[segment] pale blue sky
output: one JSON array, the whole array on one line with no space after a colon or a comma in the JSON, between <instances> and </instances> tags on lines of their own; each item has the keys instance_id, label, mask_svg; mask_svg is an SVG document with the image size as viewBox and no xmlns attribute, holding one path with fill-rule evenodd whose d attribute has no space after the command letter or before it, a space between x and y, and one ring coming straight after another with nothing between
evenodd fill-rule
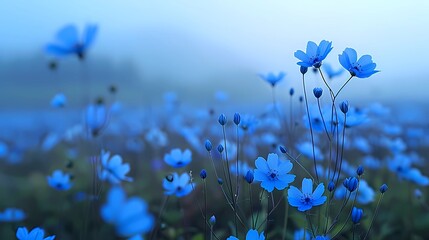
<instances>
[{"instance_id":1,"label":"pale blue sky","mask_svg":"<svg viewBox=\"0 0 429 240\"><path fill-rule=\"evenodd\" d=\"M333 42L334 49L326 60L338 67L338 55L347 47L356 48L358 55L371 54L381 72L368 79L356 79L344 93L369 97L375 96L381 99L390 98L397 95L404 99L423 100L428 86L426 82L429 35L426 29L429 25L429 18L427 12L429 1L291 1L144 1L140 0L124 1L79 0L71 1L33 0L2 0L0 11L0 59L33 53L41 49L43 45L54 37L56 31L66 23L75 23L82 28L85 23L99 23L100 32L91 54L111 57L117 61L132 59L145 68L146 74L161 74L159 65L167 66L181 78L187 78L191 81L204 81L206 72L228 69L232 67L242 69L249 72L261 72L282 70L288 72L287 81L299 81L299 73L293 53L298 49L304 49L308 40L318 41L325 39ZM291 86L299 86L299 84L284 84L285 88Z\"/></svg>"}]
</instances>

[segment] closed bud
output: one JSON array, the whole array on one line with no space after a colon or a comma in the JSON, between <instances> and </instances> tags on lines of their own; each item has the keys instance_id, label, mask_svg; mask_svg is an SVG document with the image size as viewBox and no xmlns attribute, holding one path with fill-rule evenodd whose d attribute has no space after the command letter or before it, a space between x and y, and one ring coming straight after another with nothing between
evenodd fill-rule
<instances>
[{"instance_id":1,"label":"closed bud","mask_svg":"<svg viewBox=\"0 0 429 240\"><path fill-rule=\"evenodd\" d=\"M349 177L351 178L346 178L343 183L343 184L346 188L348 190L351 192L355 191L357 189L358 183L358 179L355 177Z\"/></svg>"},{"instance_id":2,"label":"closed bud","mask_svg":"<svg viewBox=\"0 0 429 240\"><path fill-rule=\"evenodd\" d=\"M360 176L364 173L364 169L363 166L359 166L356 171L358 176Z\"/></svg>"},{"instance_id":3,"label":"closed bud","mask_svg":"<svg viewBox=\"0 0 429 240\"><path fill-rule=\"evenodd\" d=\"M217 180L219 185L223 185L223 179L222 178L218 178Z\"/></svg>"},{"instance_id":4,"label":"closed bud","mask_svg":"<svg viewBox=\"0 0 429 240\"><path fill-rule=\"evenodd\" d=\"M203 179L205 179L207 177L207 173L205 169L202 169L200 173L200 177Z\"/></svg>"},{"instance_id":5,"label":"closed bud","mask_svg":"<svg viewBox=\"0 0 429 240\"><path fill-rule=\"evenodd\" d=\"M313 89L314 96L318 99L319 98L322 96L323 90L322 88L317 87Z\"/></svg>"},{"instance_id":6,"label":"closed bud","mask_svg":"<svg viewBox=\"0 0 429 240\"><path fill-rule=\"evenodd\" d=\"M303 75L307 73L308 69L307 67L301 66L300 69L300 71Z\"/></svg>"},{"instance_id":7,"label":"closed bud","mask_svg":"<svg viewBox=\"0 0 429 240\"><path fill-rule=\"evenodd\" d=\"M283 153L286 154L287 153L287 149L283 146L279 146L279 150Z\"/></svg>"},{"instance_id":8,"label":"closed bud","mask_svg":"<svg viewBox=\"0 0 429 240\"><path fill-rule=\"evenodd\" d=\"M216 218L213 214L209 219L209 223L212 225L214 225L216 222Z\"/></svg>"},{"instance_id":9,"label":"closed bud","mask_svg":"<svg viewBox=\"0 0 429 240\"><path fill-rule=\"evenodd\" d=\"M224 148L220 143L217 148L218 152L221 153L223 152Z\"/></svg>"},{"instance_id":10,"label":"closed bud","mask_svg":"<svg viewBox=\"0 0 429 240\"><path fill-rule=\"evenodd\" d=\"M205 141L205 146L206 150L210 152L212 149L212 143L208 140Z\"/></svg>"},{"instance_id":11,"label":"closed bud","mask_svg":"<svg viewBox=\"0 0 429 240\"><path fill-rule=\"evenodd\" d=\"M225 115L223 114L221 114L218 119L219 124L223 126L227 123L227 119Z\"/></svg>"},{"instance_id":12,"label":"closed bud","mask_svg":"<svg viewBox=\"0 0 429 240\"><path fill-rule=\"evenodd\" d=\"M299 99L300 102L303 102L303 96L300 96Z\"/></svg>"},{"instance_id":13,"label":"closed bud","mask_svg":"<svg viewBox=\"0 0 429 240\"><path fill-rule=\"evenodd\" d=\"M254 177L253 171L252 170L248 170L248 172L246 174L245 178L246 182L250 183L249 184L253 183Z\"/></svg>"},{"instance_id":14,"label":"closed bud","mask_svg":"<svg viewBox=\"0 0 429 240\"><path fill-rule=\"evenodd\" d=\"M331 192L335 189L335 183L331 180L328 184L328 191Z\"/></svg>"},{"instance_id":15,"label":"closed bud","mask_svg":"<svg viewBox=\"0 0 429 240\"><path fill-rule=\"evenodd\" d=\"M353 207L351 215L352 222L355 224L359 223L363 215L363 210L359 208Z\"/></svg>"},{"instance_id":16,"label":"closed bud","mask_svg":"<svg viewBox=\"0 0 429 240\"><path fill-rule=\"evenodd\" d=\"M388 190L388 186L385 184L384 184L379 188L381 189L379 189L382 194L383 194Z\"/></svg>"},{"instance_id":17,"label":"closed bud","mask_svg":"<svg viewBox=\"0 0 429 240\"><path fill-rule=\"evenodd\" d=\"M291 88L289 91L290 96L293 96L295 91L294 92L294 88Z\"/></svg>"},{"instance_id":18,"label":"closed bud","mask_svg":"<svg viewBox=\"0 0 429 240\"><path fill-rule=\"evenodd\" d=\"M241 120L241 117L239 113L235 113L234 116L233 122L237 125L239 125Z\"/></svg>"},{"instance_id":19,"label":"closed bud","mask_svg":"<svg viewBox=\"0 0 429 240\"><path fill-rule=\"evenodd\" d=\"M347 113L349 108L348 105L348 101L343 101L340 105L340 110L345 114Z\"/></svg>"}]
</instances>

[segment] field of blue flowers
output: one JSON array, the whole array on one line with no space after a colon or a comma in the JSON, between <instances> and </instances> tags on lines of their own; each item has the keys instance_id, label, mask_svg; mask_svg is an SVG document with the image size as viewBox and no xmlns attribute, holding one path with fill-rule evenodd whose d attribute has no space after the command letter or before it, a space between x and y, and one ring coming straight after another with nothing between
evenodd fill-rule
<instances>
[{"instance_id":1,"label":"field of blue flowers","mask_svg":"<svg viewBox=\"0 0 429 240\"><path fill-rule=\"evenodd\" d=\"M429 239L429 211L427 188L429 181L426 159L429 153L428 122L417 113L390 104L349 102L343 92L349 83L378 74L375 57L350 47L334 53L332 41L302 42L302 48L294 53L297 63L288 64L303 77L295 80L302 87L279 92L276 85L287 77L285 72L255 73L272 89L272 102L266 107L239 105L230 100L225 92L217 92L215 104L204 107L194 107L184 103L174 91L160 96L164 103L159 108L139 109L122 107L116 93L121 90L114 85L105 86L105 97L91 96L86 87L89 76L77 73L80 91L87 97L79 99L82 108L70 110L68 96L60 92L51 99L49 120L43 124L37 121L24 132L13 129L15 119L3 125L0 137L0 239L40 240L113 239L189 239L193 240L278 239ZM52 72L61 71L63 58L74 58L83 69L99 29L98 25L87 25L82 32L74 25L66 25L59 30L44 48L50 60L47 66ZM324 61L329 54L338 54L340 68L336 69ZM309 79L319 81L321 86L311 89L307 86ZM35 144L22 144L34 136L38 139ZM288 101L280 101L278 95L287 96ZM342 83L337 88L332 85L334 81Z\"/></svg>"}]
</instances>

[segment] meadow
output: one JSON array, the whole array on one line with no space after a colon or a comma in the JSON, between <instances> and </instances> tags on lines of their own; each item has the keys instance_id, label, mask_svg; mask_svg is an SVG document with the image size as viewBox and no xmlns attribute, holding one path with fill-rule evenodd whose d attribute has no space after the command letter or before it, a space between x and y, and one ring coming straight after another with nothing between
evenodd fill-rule
<instances>
[{"instance_id":1,"label":"meadow","mask_svg":"<svg viewBox=\"0 0 429 240\"><path fill-rule=\"evenodd\" d=\"M11 107L2 112L0 142L0 239L59 239L63 240L90 239L211 239L429 239L429 206L427 202L429 139L427 111L423 105L392 104L373 101L348 101L342 90L350 87L349 83L379 74L371 55L350 48L333 50L334 43L326 40L302 42L302 49L295 52L296 62L289 63L291 71L300 72L301 79L294 79L299 87L279 91L278 85L289 76L284 72L255 73L269 88L271 101L260 104L237 102L223 89L190 101L174 91L155 93L160 103L151 107L126 106L120 102L139 93L132 80L124 90L108 80L114 73L136 79L131 66L115 72L106 63L88 64L87 59L99 29L98 25L87 25L81 34L75 25L65 25L45 47L43 52L49 57L40 59L53 82L59 80L73 82L68 89L52 83L59 91L42 107L30 107L36 103L20 98L16 101L31 106L24 111L15 110ZM329 54L339 54L337 70L324 61ZM2 99L11 98L16 94L5 86ZM105 83L96 83L96 90L89 88L97 77L107 79ZM31 96L31 91L46 91L36 87L18 94ZM309 88L308 81L316 79L319 87ZM12 63L4 71L18 70ZM77 65L62 64L70 58ZM21 65L23 75L29 65ZM93 74L88 74L90 67L94 67Z\"/></svg>"}]
</instances>

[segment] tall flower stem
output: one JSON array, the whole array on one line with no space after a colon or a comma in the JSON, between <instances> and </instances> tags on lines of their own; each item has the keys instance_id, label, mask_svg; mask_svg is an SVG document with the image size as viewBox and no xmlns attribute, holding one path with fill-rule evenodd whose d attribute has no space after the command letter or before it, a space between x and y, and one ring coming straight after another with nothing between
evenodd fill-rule
<instances>
[{"instance_id":1,"label":"tall flower stem","mask_svg":"<svg viewBox=\"0 0 429 240\"><path fill-rule=\"evenodd\" d=\"M320 183L319 182L319 178L318 175L316 159L315 154L315 146L313 132L311 120L308 104L307 93L306 94L305 79L304 74L302 74L302 79L304 94L306 108L308 120L309 122L310 132L312 144L312 149L313 157L314 169L316 177L316 184Z\"/></svg>"},{"instance_id":2,"label":"tall flower stem","mask_svg":"<svg viewBox=\"0 0 429 240\"><path fill-rule=\"evenodd\" d=\"M382 198L383 200L384 193L382 193L378 201L375 212L373 216L371 221L370 226L364 238L364 240L366 240L370 232L373 225L375 219L377 215Z\"/></svg>"},{"instance_id":3,"label":"tall flower stem","mask_svg":"<svg viewBox=\"0 0 429 240\"><path fill-rule=\"evenodd\" d=\"M157 239L158 228L159 228L160 223L163 212L167 203L169 199L169 197L170 196L166 195L162 204L161 207L160 211L158 215L154 230L152 231L150 239Z\"/></svg>"}]
</instances>

